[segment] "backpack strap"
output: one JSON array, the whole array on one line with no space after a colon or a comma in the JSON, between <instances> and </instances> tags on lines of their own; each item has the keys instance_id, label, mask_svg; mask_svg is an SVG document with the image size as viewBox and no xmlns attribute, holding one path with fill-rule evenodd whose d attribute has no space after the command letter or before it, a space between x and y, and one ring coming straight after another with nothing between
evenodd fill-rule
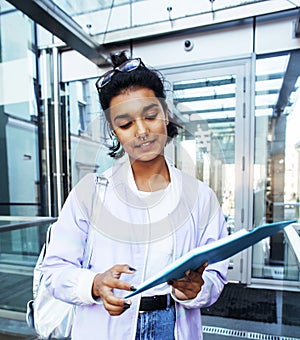
<instances>
[{"instance_id":1,"label":"backpack strap","mask_svg":"<svg viewBox=\"0 0 300 340\"><path fill-rule=\"evenodd\" d=\"M100 199L100 205L102 201L103 202L104 202L106 190L107 186L109 182L107 178L105 176L101 175L97 175L95 179L95 189L93 195L92 206L92 210L90 215L90 219L91 219L95 210L98 206L99 201ZM89 227L88 234L86 244L84 251L83 259L82 268L88 268L89 266L93 251L94 229L90 224Z\"/></svg>"}]
</instances>

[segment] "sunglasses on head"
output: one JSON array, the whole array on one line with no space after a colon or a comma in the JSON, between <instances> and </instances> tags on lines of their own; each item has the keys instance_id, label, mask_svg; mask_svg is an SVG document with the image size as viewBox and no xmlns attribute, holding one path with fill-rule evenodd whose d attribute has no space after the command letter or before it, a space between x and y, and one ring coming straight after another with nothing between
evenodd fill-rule
<instances>
[{"instance_id":1,"label":"sunglasses on head","mask_svg":"<svg viewBox=\"0 0 300 340\"><path fill-rule=\"evenodd\" d=\"M140 58L134 58L136 59L131 59L126 61L119 66L107 72L98 79L96 83L96 87L98 91L99 91L109 83L116 72L123 72L128 73L133 71L137 69L140 65L145 66Z\"/></svg>"}]
</instances>

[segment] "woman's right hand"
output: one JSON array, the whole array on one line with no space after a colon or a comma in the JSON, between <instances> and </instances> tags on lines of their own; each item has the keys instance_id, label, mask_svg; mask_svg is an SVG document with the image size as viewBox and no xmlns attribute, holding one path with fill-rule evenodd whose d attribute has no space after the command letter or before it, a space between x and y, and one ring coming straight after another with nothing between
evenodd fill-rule
<instances>
[{"instance_id":1,"label":"woman's right hand","mask_svg":"<svg viewBox=\"0 0 300 340\"><path fill-rule=\"evenodd\" d=\"M133 274L136 270L128 265L116 265L102 273L97 274L94 279L92 289L92 294L95 299L101 298L105 308L111 316L116 316L121 314L130 307L131 301L116 297L113 293L113 288L130 291L135 290L130 283L119 280L122 273L129 274Z\"/></svg>"}]
</instances>

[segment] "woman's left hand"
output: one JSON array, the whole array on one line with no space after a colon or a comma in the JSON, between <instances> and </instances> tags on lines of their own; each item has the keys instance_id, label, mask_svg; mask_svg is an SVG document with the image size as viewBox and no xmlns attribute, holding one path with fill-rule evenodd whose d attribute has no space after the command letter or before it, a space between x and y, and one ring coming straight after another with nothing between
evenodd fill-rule
<instances>
[{"instance_id":1,"label":"woman's left hand","mask_svg":"<svg viewBox=\"0 0 300 340\"><path fill-rule=\"evenodd\" d=\"M208 264L207 262L200 267L196 270L195 271L189 270L188 269L185 273L185 277L182 278L177 280L171 280L167 283L173 287L175 291L174 292L176 297L181 300L186 300L193 299L197 296L201 289L204 283L204 281L202 277L204 271Z\"/></svg>"}]
</instances>

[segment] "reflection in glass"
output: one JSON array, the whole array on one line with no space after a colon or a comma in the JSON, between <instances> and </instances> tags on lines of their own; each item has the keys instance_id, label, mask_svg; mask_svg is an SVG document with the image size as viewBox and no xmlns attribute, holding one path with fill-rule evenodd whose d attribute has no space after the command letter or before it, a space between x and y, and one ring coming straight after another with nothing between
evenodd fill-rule
<instances>
[{"instance_id":1,"label":"reflection in glass","mask_svg":"<svg viewBox=\"0 0 300 340\"><path fill-rule=\"evenodd\" d=\"M113 164L113 159L108 156L108 150L106 146L105 124L103 114L100 110L100 106L95 86L95 79L76 81L64 84L66 93L68 94L67 107L69 114L69 123L70 129L69 133L70 143L71 183L71 187L74 187L78 181L88 173L95 172L101 173Z\"/></svg>"},{"instance_id":2,"label":"reflection in glass","mask_svg":"<svg viewBox=\"0 0 300 340\"><path fill-rule=\"evenodd\" d=\"M22 217L18 220L14 218L10 220L7 219L3 220L0 216L0 310L6 310L12 312L26 312L26 304L32 297L32 277L33 269L37 260L40 250L46 238L46 233L49 223L41 219L37 224L33 217L31 222L27 219L22 221ZM28 226L21 225L25 222ZM6 227L5 231L2 229Z\"/></svg>"},{"instance_id":3,"label":"reflection in glass","mask_svg":"<svg viewBox=\"0 0 300 340\"><path fill-rule=\"evenodd\" d=\"M0 15L0 83L4 85L0 92L0 149L1 153L0 170L0 215L28 215L33 216L41 214L40 204L41 200L40 191L39 157L38 138L38 113L36 93L36 87L37 83L35 65L35 40L33 32L33 22L20 12L12 10L10 6L6 6L4 1L4 7L1 2Z\"/></svg>"},{"instance_id":4,"label":"reflection in glass","mask_svg":"<svg viewBox=\"0 0 300 340\"><path fill-rule=\"evenodd\" d=\"M300 104L299 76L300 74L299 51L295 51L288 54L268 58L258 59L256 65L255 151L254 168L254 197L254 225L256 226L264 223L299 218L299 198L300 194L299 175L300 154L299 149L300 136L298 128L300 124L300 118L299 114ZM254 246L253 251L252 277L259 278L286 280L294 280L295 276L287 267L287 261L292 256L287 244L284 239L284 233L278 233Z\"/></svg>"},{"instance_id":5,"label":"reflection in glass","mask_svg":"<svg viewBox=\"0 0 300 340\"><path fill-rule=\"evenodd\" d=\"M177 82L173 84L174 92L174 102L181 117L185 118L184 125L185 129L181 137L181 141L177 151L181 154L177 159L181 168L192 175L208 184L216 193L223 210L228 220L228 224L233 232L234 218L234 199L235 177L233 176L235 165L235 125L236 79L234 75L228 76L220 76L207 79L192 79L188 81Z\"/></svg>"}]
</instances>

